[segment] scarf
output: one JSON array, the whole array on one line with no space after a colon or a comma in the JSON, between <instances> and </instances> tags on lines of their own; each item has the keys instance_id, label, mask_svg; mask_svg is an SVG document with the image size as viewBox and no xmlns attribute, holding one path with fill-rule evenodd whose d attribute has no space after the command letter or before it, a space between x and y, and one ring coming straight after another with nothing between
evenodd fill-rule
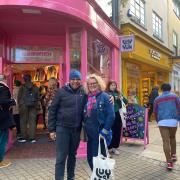
<instances>
[{"instance_id":1,"label":"scarf","mask_svg":"<svg viewBox=\"0 0 180 180\"><path fill-rule=\"evenodd\" d=\"M93 110L94 104L96 104L96 96L98 93L98 91L91 93L88 95L87 109L87 116L90 117L91 112L92 108Z\"/></svg>"}]
</instances>

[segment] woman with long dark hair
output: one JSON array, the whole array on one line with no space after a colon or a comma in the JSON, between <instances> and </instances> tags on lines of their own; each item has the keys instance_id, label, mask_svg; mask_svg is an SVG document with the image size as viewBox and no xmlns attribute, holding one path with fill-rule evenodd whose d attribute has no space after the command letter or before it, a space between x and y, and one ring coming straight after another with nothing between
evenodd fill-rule
<instances>
[{"instance_id":1,"label":"woman with long dark hair","mask_svg":"<svg viewBox=\"0 0 180 180\"><path fill-rule=\"evenodd\" d=\"M119 109L123 108L122 107L122 100L126 105L128 101L127 100L117 88L117 84L116 81L110 80L107 85L106 92L114 97L114 105L115 119L114 123L112 127L112 139L111 143L108 148L110 153L115 153L113 154L119 155L119 151L118 150L120 143L120 139L122 126L122 122L121 117L119 113Z\"/></svg>"}]
</instances>

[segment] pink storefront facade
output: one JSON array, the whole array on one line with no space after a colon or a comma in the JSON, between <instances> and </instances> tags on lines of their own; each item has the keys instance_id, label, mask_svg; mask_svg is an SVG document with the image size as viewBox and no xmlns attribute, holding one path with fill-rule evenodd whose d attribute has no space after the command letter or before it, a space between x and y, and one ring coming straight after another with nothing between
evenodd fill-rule
<instances>
[{"instance_id":1,"label":"pink storefront facade","mask_svg":"<svg viewBox=\"0 0 180 180\"><path fill-rule=\"evenodd\" d=\"M20 70L23 72L27 67L37 68L41 66L42 64L58 66L58 77L60 85L62 85L69 80L68 76L71 69L77 69L81 71L83 80L81 81L85 82L87 75L91 73L95 73L101 75L105 80L112 79L116 80L119 85L119 76L120 72L119 65L119 31L111 22L94 0L14 0L1 0L0 3L0 74L4 74L7 76L8 82L12 89L15 71Z\"/></svg>"}]
</instances>

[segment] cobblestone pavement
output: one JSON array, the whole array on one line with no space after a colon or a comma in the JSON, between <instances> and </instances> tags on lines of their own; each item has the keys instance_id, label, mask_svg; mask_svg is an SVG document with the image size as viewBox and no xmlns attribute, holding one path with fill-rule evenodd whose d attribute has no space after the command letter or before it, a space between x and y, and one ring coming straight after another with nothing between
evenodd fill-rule
<instances>
[{"instance_id":1,"label":"cobblestone pavement","mask_svg":"<svg viewBox=\"0 0 180 180\"><path fill-rule=\"evenodd\" d=\"M171 172L166 170L165 165L163 162L140 156L134 154L121 151L120 155L115 157L116 161L116 165L115 174L116 180L167 180L165 179L172 180L180 180L180 166L176 165L174 170ZM12 160L12 164L10 167L6 168L0 170L0 179L3 180L53 180L54 174L54 168L55 158L37 158L35 159L16 159ZM77 162L76 176L76 180L88 180L90 177L90 171L88 167L85 159L78 159Z\"/></svg>"},{"instance_id":2,"label":"cobblestone pavement","mask_svg":"<svg viewBox=\"0 0 180 180\"><path fill-rule=\"evenodd\" d=\"M164 156L162 148L162 144L158 129L155 123L150 123L150 144L148 145L146 150L144 150L142 143L128 143L130 142L125 143L120 146L120 156L113 156L116 160L115 177L116 180L176 180L180 180L180 161L177 162L173 171L166 171L166 165L164 162ZM7 153L6 158L12 160L12 165L7 168L0 169L0 180L53 180L54 175L55 153L55 144L48 141L47 135L38 135L38 143L32 144L28 143L22 144L15 143L13 148ZM78 158L77 163L76 176L76 180L86 180L90 179L90 175L91 173L85 158ZM178 128L177 139L177 153L180 158L180 132Z\"/></svg>"}]
</instances>

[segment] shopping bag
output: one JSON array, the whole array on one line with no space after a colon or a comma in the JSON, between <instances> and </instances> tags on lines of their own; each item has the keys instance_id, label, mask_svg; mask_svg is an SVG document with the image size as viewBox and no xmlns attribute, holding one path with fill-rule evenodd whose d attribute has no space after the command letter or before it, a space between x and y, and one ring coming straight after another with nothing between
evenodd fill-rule
<instances>
[{"instance_id":1,"label":"shopping bag","mask_svg":"<svg viewBox=\"0 0 180 180\"><path fill-rule=\"evenodd\" d=\"M121 102L122 108L121 109L124 114L128 113L127 112L126 105L122 99Z\"/></svg>"},{"instance_id":2,"label":"shopping bag","mask_svg":"<svg viewBox=\"0 0 180 180\"><path fill-rule=\"evenodd\" d=\"M122 121L122 127L125 128L126 128L126 115L123 111L122 109L123 108L119 109L119 113Z\"/></svg>"},{"instance_id":3,"label":"shopping bag","mask_svg":"<svg viewBox=\"0 0 180 180\"><path fill-rule=\"evenodd\" d=\"M106 156L108 157L103 156L101 152L101 146L100 139L101 139L99 135L99 140L98 155L97 157L93 157L93 172L91 176L91 180L114 180L114 177L113 172L115 164L115 160L110 158L110 157L107 146L106 140L103 137L103 139L105 146Z\"/></svg>"}]
</instances>

